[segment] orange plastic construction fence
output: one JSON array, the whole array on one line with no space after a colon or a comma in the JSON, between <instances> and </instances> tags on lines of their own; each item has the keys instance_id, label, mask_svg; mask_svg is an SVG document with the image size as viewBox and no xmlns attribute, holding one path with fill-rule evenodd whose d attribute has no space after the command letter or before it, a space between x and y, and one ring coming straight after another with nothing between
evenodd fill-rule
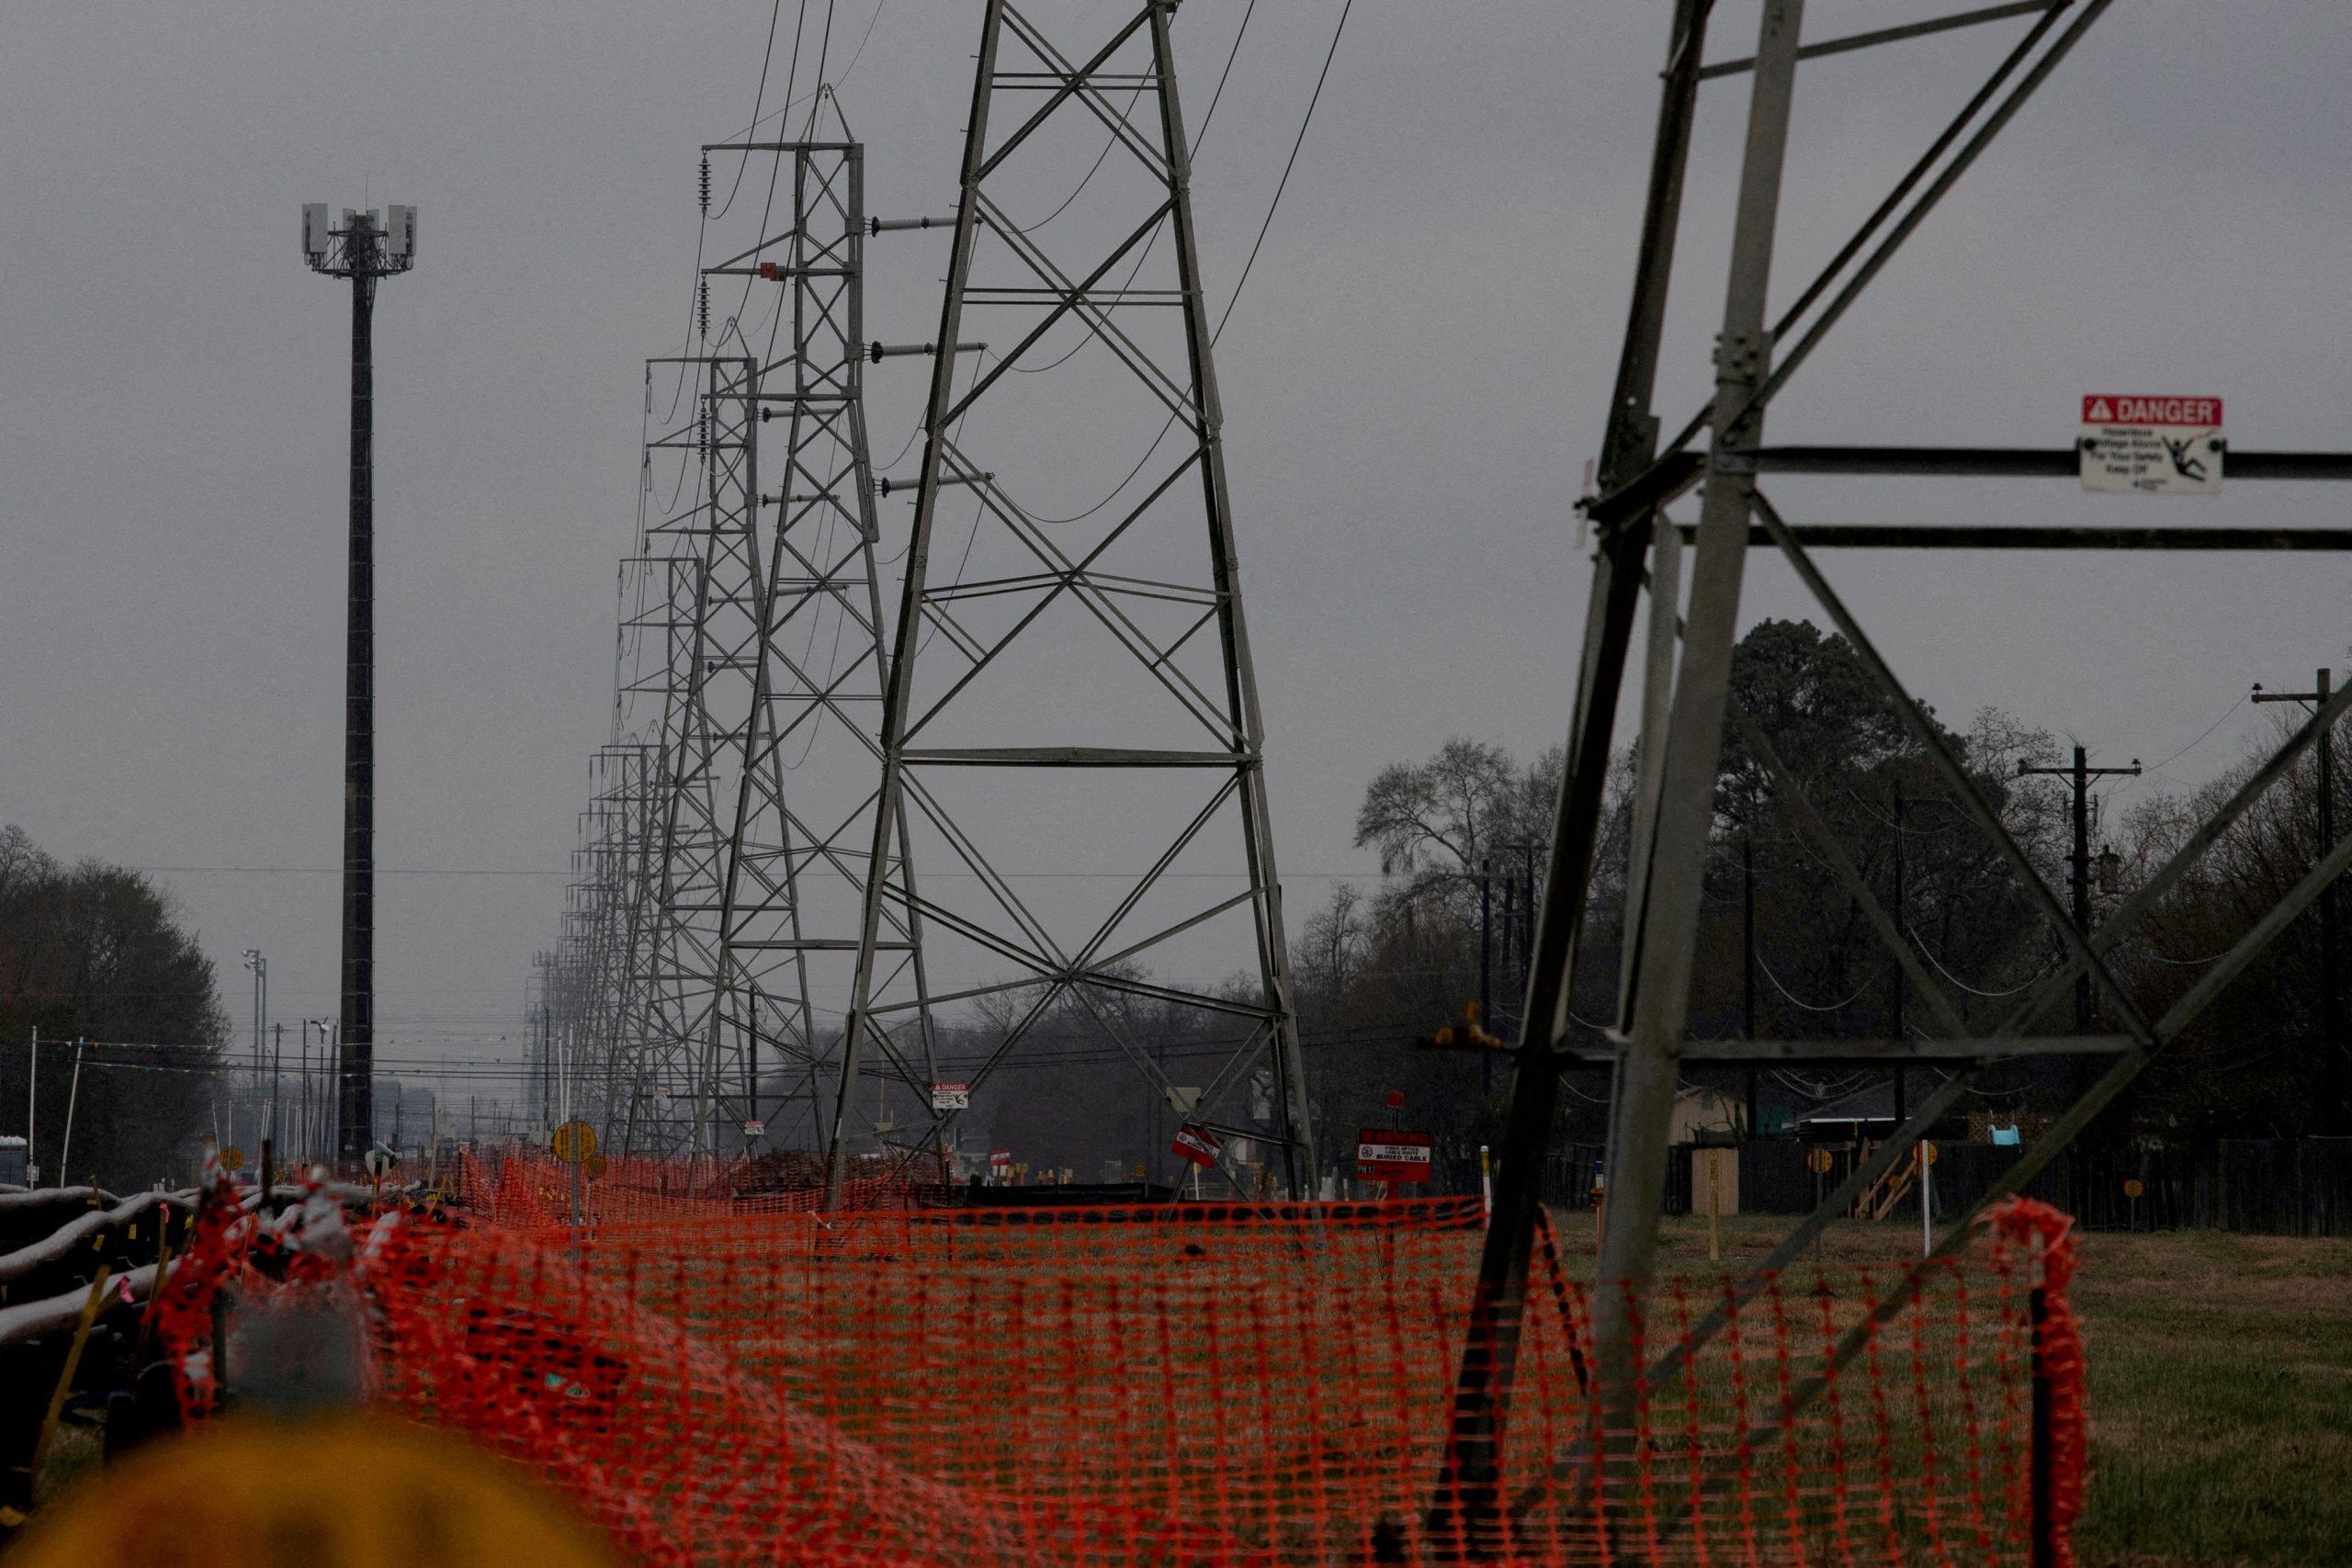
<instances>
[{"instance_id":1,"label":"orange plastic construction fence","mask_svg":"<svg viewBox=\"0 0 2352 1568\"><path fill-rule=\"evenodd\" d=\"M1683 1279L1656 1288L1640 1332L1652 1365L1625 1428L1595 1435L1587 1393L1589 1294L1541 1236L1502 1452L1503 1533L1470 1541L1432 1525L1483 1223L1476 1201L770 1213L585 1227L568 1236L387 1214L362 1224L347 1270L371 1316L377 1398L537 1465L626 1551L649 1562L1306 1564L1491 1560L1552 1563L2030 1563L2038 1512L2058 1553L2077 1486L2050 1473L2052 1454L2079 1468L2080 1358L2063 1304L2064 1221L2012 1215L1910 1285L1899 1270L1834 1269L1769 1281L1715 1337L1669 1363L1726 1287ZM206 1409L209 1305L188 1295L166 1310L166 1334L187 1356L194 1408ZM217 1247L193 1272L266 1292L254 1269ZM1860 1349L1822 1382L1833 1346L1852 1329Z\"/></svg>"}]
</instances>

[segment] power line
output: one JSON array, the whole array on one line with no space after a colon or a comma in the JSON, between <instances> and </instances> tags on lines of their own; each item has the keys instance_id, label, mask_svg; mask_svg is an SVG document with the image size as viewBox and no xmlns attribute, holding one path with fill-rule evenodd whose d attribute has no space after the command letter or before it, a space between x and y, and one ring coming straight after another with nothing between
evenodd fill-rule
<instances>
[{"instance_id":1,"label":"power line","mask_svg":"<svg viewBox=\"0 0 2352 1568\"><path fill-rule=\"evenodd\" d=\"M1212 347L1218 342L1247 282L1287 186L1352 7L1353 0L1346 1L1285 164L1237 284L1210 337ZM1122 494L1143 470L1177 421L1177 412L1172 411L1157 436L1126 477L1098 502L1078 513L1066 517L1047 518L1020 508L1024 521L1047 525L1063 525L1090 518ZM1201 133L1205 131L1208 119L1204 117ZM1239 39L1238 34L1234 50L1238 52ZM1227 68L1229 73L1232 61L1229 55ZM1224 88L1221 76L1218 92Z\"/></svg>"},{"instance_id":2,"label":"power line","mask_svg":"<svg viewBox=\"0 0 2352 1568\"><path fill-rule=\"evenodd\" d=\"M753 123L759 120L765 89L772 67L775 37L780 19L782 0L775 0L763 56L763 65L755 93ZM747 149L739 160L738 171L728 195L716 214L712 214L706 221L724 218L739 191L751 154ZM797 24L795 64L797 70L798 28ZM801 20L805 23L806 0L802 1ZM790 81L787 77L786 90L788 95Z\"/></svg>"},{"instance_id":3,"label":"power line","mask_svg":"<svg viewBox=\"0 0 2352 1568\"><path fill-rule=\"evenodd\" d=\"M1314 89L1273 196L1234 290L1212 338L1212 344L1218 340L1246 284L1283 197L1328 77L1354 1L1346 0Z\"/></svg>"}]
</instances>

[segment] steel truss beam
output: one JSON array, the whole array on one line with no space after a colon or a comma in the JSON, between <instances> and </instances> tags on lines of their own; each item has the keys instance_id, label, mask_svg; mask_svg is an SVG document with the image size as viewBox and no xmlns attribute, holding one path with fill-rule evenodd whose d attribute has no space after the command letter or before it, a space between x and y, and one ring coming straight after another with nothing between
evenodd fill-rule
<instances>
[{"instance_id":1,"label":"steel truss beam","mask_svg":"<svg viewBox=\"0 0 2352 1568\"><path fill-rule=\"evenodd\" d=\"M940 940L953 938L974 969L951 993L1005 1009L990 1055L961 1077L978 1087L1052 1020L1085 1020L1118 1046L1158 1093L1177 1099L1151 1048L1121 1016L1128 998L1243 1035L1188 1113L1249 1127L1282 1148L1286 1190L1301 1195L1316 1174L1263 775L1263 729L1243 611L1211 343L1190 199L1190 165L1165 0L1115 12L1106 31L1083 12L1036 18L993 0L984 13L938 345L980 338L1012 346L965 369L944 347L933 362L914 520L883 711L880 824L910 818L927 878L952 872L959 897L868 883L854 1000L843 1031L827 1168L837 1186L854 1129L851 1093L898 1009L879 988L894 903L928 922L937 970ZM1023 893L1001 868L1005 826L956 803L963 790L1017 776L1033 818L1070 804L1113 819L1129 799L1170 803L1177 827L1141 837L1146 864L1108 912L1078 917ZM1016 498L1039 467L980 455L982 445L1053 438L1062 421L1132 422L1106 439L1145 455L1112 496L1076 518L1043 518ZM1091 141L1085 206L1052 226L1020 221L1032 178L1061 179L1054 154ZM1247 985L1214 990L1165 971L1194 960L1179 942L1225 942ZM952 575L933 557L944 493L973 506L972 534ZM1271 1084L1269 1125L1218 1098L1240 1095L1255 1074ZM1077 671L1051 665L1091 640L1093 664ZM1082 373L1035 377L1082 350ZM1062 35L1084 30L1098 39L1074 51ZM873 859L890 853L877 827Z\"/></svg>"},{"instance_id":2,"label":"steel truss beam","mask_svg":"<svg viewBox=\"0 0 2352 1568\"><path fill-rule=\"evenodd\" d=\"M1754 70L1748 147L1712 409L1657 457L1649 396L1689 130L1705 0L1684 0L1673 28L1633 316L1602 458L1600 549L1553 860L1532 964L1503 1171L1455 1403L1453 1450L1431 1517L1433 1546L1483 1556L1502 1550L1511 1518L1559 1486L1584 1488L1609 1461L1640 1379L1661 1380L1725 1324L1726 1306L1647 1370L1636 1367L1633 1319L1645 1296L1663 1182L1668 1114L1679 1062L1815 1059L1952 1063L1956 1070L1733 1294L1744 1301L1955 1106L1987 1059L2083 1050L2116 1056L2098 1083L1934 1247L1938 1257L1958 1249L1984 1204L2027 1183L2352 863L2352 839L2337 844L2159 1020L2139 1014L2105 957L2315 738L2352 708L2352 694L2338 694L2097 931L2077 931L1940 732L1903 688L1809 557L1811 547L2053 548L2346 548L2352 530L1792 527L1755 488L1766 472L2075 475L2077 453L1762 446L1760 423L1770 399L1950 186L2108 6L2093 0L2060 32L2060 6L1993 9L2041 16L1956 121L1781 321L1766 332L1763 307L1792 70L1798 48L1801 0L1767 0ZM2024 999L1970 1016L1920 973L1897 922L1883 909L1768 744L1727 697L1744 556L1766 542L1781 549L1888 696L1942 782L2017 873L2067 950L2065 960ZM1740 725L1774 782L1777 804L1844 887L1928 1003L1941 1038L1925 1042L1780 1041L1701 1046L1681 1038L1725 719ZM1546 1138L1560 1070L1605 1061L1611 1067L1611 1187L1600 1274L1629 1288L1599 1293L1592 1424L1537 1485L1498 1510L1495 1474ZM1622 1035L1613 1053L1579 1062L1565 1049L1565 1000L1600 808L1616 685L1626 664L1645 547L1657 586L1636 786ZM2083 974L2094 978L2123 1033L2100 1037L2029 1038ZM2341 454L2245 454L2231 458L2232 479L2352 479ZM1910 1299L1900 1288L1840 1341L1826 1368L1794 1391L1801 1407ZM1697 526L1667 525L1657 509L1693 484L1704 485ZM1927 174L2014 73L2019 81L1935 179ZM1832 298L1832 283L1922 184L1922 194ZM1687 625L1674 615L1684 541L1696 545ZM1821 299L1831 303L1776 364L1773 344ZM1702 423L1713 427L1706 457L1679 450ZM1742 1450L1773 1439L1776 1427L1743 1434Z\"/></svg>"}]
</instances>

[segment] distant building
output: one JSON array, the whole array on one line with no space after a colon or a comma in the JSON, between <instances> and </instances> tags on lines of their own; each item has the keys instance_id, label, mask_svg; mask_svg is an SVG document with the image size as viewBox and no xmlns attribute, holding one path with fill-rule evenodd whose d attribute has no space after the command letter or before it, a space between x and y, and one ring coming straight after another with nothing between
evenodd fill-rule
<instances>
[{"instance_id":1,"label":"distant building","mask_svg":"<svg viewBox=\"0 0 2352 1568\"><path fill-rule=\"evenodd\" d=\"M1739 1096L1716 1089L1700 1086L1686 1086L1678 1092L1670 1116L1669 1144L1737 1142L1746 1125L1746 1106Z\"/></svg>"},{"instance_id":2,"label":"distant building","mask_svg":"<svg viewBox=\"0 0 2352 1568\"><path fill-rule=\"evenodd\" d=\"M0 1135L0 1184L21 1187L27 1184L29 1152L27 1138L16 1135Z\"/></svg>"}]
</instances>

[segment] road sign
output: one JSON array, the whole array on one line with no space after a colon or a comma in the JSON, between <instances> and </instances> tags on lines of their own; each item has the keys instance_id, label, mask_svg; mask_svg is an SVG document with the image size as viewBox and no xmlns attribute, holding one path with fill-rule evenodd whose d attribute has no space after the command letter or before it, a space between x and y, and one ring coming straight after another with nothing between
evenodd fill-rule
<instances>
[{"instance_id":1,"label":"road sign","mask_svg":"<svg viewBox=\"0 0 2352 1568\"><path fill-rule=\"evenodd\" d=\"M224 1170L233 1172L243 1168L245 1156L243 1149L238 1145L232 1145L220 1152L220 1162Z\"/></svg>"},{"instance_id":2,"label":"road sign","mask_svg":"<svg viewBox=\"0 0 2352 1568\"><path fill-rule=\"evenodd\" d=\"M1819 1174L1826 1174L1832 1169L1835 1162L1833 1154L1827 1148L1815 1148L1810 1152L1807 1157L1807 1163L1811 1169Z\"/></svg>"},{"instance_id":3,"label":"road sign","mask_svg":"<svg viewBox=\"0 0 2352 1568\"><path fill-rule=\"evenodd\" d=\"M1357 1178L1386 1181L1424 1182L1430 1179L1432 1139L1429 1133L1389 1129L1361 1129L1357 1149Z\"/></svg>"},{"instance_id":4,"label":"road sign","mask_svg":"<svg viewBox=\"0 0 2352 1568\"><path fill-rule=\"evenodd\" d=\"M969 1110L970 1088L968 1082L933 1082L931 1087L931 1102L933 1111Z\"/></svg>"},{"instance_id":5,"label":"road sign","mask_svg":"<svg viewBox=\"0 0 2352 1568\"><path fill-rule=\"evenodd\" d=\"M1012 1150L1006 1149L994 1149L989 1152L989 1162L991 1168L997 1169L1007 1169L1012 1165Z\"/></svg>"},{"instance_id":6,"label":"road sign","mask_svg":"<svg viewBox=\"0 0 2352 1568\"><path fill-rule=\"evenodd\" d=\"M2145 1185L2138 1179L2128 1179L2123 1184L2124 1194L2130 1199L2137 1199L2143 1195Z\"/></svg>"},{"instance_id":7,"label":"road sign","mask_svg":"<svg viewBox=\"0 0 2352 1568\"><path fill-rule=\"evenodd\" d=\"M2225 446L2222 431L2223 405L2221 398L2096 394L2084 396L2079 449L2081 483L2086 491L2130 493L2211 494L2219 492Z\"/></svg>"},{"instance_id":8,"label":"road sign","mask_svg":"<svg viewBox=\"0 0 2352 1568\"><path fill-rule=\"evenodd\" d=\"M395 1157L390 1150L380 1147L368 1150L363 1159L364 1168L370 1177L379 1180L389 1176L396 1163Z\"/></svg>"},{"instance_id":9,"label":"road sign","mask_svg":"<svg viewBox=\"0 0 2352 1568\"><path fill-rule=\"evenodd\" d=\"M1222 1145L1220 1140L1208 1130L1191 1123L1184 1123L1177 1130L1170 1151L1194 1164L1204 1168L1215 1167Z\"/></svg>"},{"instance_id":10,"label":"road sign","mask_svg":"<svg viewBox=\"0 0 2352 1568\"><path fill-rule=\"evenodd\" d=\"M597 1142L594 1129L584 1122L573 1120L564 1123L556 1130L552 1141L552 1148L557 1158L567 1163L582 1164L595 1154Z\"/></svg>"}]
</instances>

